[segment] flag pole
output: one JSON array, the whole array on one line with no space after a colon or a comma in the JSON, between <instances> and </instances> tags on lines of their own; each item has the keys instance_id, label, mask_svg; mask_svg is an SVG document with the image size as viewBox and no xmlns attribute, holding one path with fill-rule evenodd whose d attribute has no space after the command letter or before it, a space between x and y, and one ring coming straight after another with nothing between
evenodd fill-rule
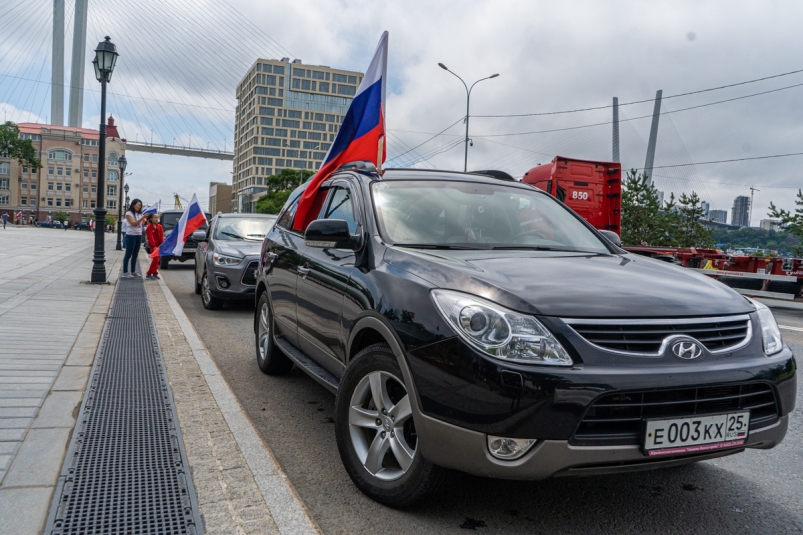
<instances>
[{"instance_id":1,"label":"flag pole","mask_svg":"<svg viewBox=\"0 0 803 535\"><path fill-rule=\"evenodd\" d=\"M378 144L378 151L377 162L376 169L377 167L377 172L381 172L382 165L383 147L384 135L379 137Z\"/></svg>"}]
</instances>

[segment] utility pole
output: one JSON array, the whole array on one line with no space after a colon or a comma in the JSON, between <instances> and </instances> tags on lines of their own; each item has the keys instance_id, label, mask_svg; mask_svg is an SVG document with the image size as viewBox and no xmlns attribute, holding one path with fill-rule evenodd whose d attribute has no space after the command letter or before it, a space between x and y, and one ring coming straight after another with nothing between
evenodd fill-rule
<instances>
[{"instance_id":1,"label":"utility pole","mask_svg":"<svg viewBox=\"0 0 803 535\"><path fill-rule=\"evenodd\" d=\"M613 101L612 144L612 162L620 162L620 153L619 130L619 120L618 97L613 97Z\"/></svg>"},{"instance_id":2,"label":"utility pole","mask_svg":"<svg viewBox=\"0 0 803 535\"><path fill-rule=\"evenodd\" d=\"M752 185L750 188L751 194L750 201L750 205L748 211L748 225L746 226L750 227L751 226L752 218L752 212L754 193L755 192L761 190L754 188Z\"/></svg>"},{"instance_id":3,"label":"utility pole","mask_svg":"<svg viewBox=\"0 0 803 535\"><path fill-rule=\"evenodd\" d=\"M50 124L61 126L64 124L64 47L65 43L64 32L65 27L64 22L65 11L64 0L53 0L53 24L52 47L52 58L51 105Z\"/></svg>"},{"instance_id":4,"label":"utility pole","mask_svg":"<svg viewBox=\"0 0 803 535\"><path fill-rule=\"evenodd\" d=\"M657 138L661 104L662 94L662 90L657 90L653 115L651 124L649 140L644 168L644 172L648 178L647 182L649 186L653 184L652 176Z\"/></svg>"}]
</instances>

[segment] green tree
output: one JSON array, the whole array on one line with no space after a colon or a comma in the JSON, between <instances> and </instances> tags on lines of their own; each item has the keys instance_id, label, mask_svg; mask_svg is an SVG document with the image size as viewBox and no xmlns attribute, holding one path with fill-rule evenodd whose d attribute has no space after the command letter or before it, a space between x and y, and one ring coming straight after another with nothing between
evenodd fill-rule
<instances>
[{"instance_id":1,"label":"green tree","mask_svg":"<svg viewBox=\"0 0 803 535\"><path fill-rule=\"evenodd\" d=\"M768 215L774 218L778 218L783 229L787 232L799 238L803 238L803 190L799 189L795 203L797 207L793 212L783 209L779 209L771 202L769 207L770 211ZM803 247L799 244L792 247L792 251L795 256L803 256Z\"/></svg>"},{"instance_id":2,"label":"green tree","mask_svg":"<svg viewBox=\"0 0 803 535\"><path fill-rule=\"evenodd\" d=\"M638 174L634 168L627 173L622 194L622 210L621 239L623 244L629 245L656 244L661 238L661 231L656 224L660 217L659 213L661 208L656 188L649 183L647 175L643 173Z\"/></svg>"},{"instance_id":3,"label":"green tree","mask_svg":"<svg viewBox=\"0 0 803 535\"><path fill-rule=\"evenodd\" d=\"M672 211L674 232L674 240L678 247L704 247L708 248L713 247L712 231L706 228L700 223L700 219L705 215L705 211L701 205L701 201L695 191L688 195L682 193L679 199L679 205L677 209Z\"/></svg>"},{"instance_id":4,"label":"green tree","mask_svg":"<svg viewBox=\"0 0 803 535\"><path fill-rule=\"evenodd\" d=\"M282 169L280 172L267 178L267 186L268 190L266 195L258 199L255 212L269 214L278 214L286 202L293 190L312 176L313 172L305 170L299 171L288 169Z\"/></svg>"},{"instance_id":5,"label":"green tree","mask_svg":"<svg viewBox=\"0 0 803 535\"><path fill-rule=\"evenodd\" d=\"M63 224L69 219L69 217L67 213L62 211L59 211L54 214L53 213L52 219L59 222Z\"/></svg>"},{"instance_id":6,"label":"green tree","mask_svg":"<svg viewBox=\"0 0 803 535\"><path fill-rule=\"evenodd\" d=\"M36 152L31 140L27 139L21 139L19 133L19 128L12 122L8 121L4 124L0 125L0 154L7 153L9 158L17 160L23 165L31 167L34 172L42 167L40 160L36 156Z\"/></svg>"}]
</instances>

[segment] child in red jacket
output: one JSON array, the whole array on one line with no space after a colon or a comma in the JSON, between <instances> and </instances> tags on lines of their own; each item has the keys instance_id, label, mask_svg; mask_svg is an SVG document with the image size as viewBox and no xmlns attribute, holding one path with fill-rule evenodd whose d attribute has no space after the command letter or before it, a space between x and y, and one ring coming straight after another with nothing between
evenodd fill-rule
<instances>
[{"instance_id":1,"label":"child in red jacket","mask_svg":"<svg viewBox=\"0 0 803 535\"><path fill-rule=\"evenodd\" d=\"M152 252L164 242L163 226L159 222L159 214L150 214L148 217L148 224L146 228L146 234L149 248ZM158 271L159 261L159 256L152 258L151 264L147 272L146 279L159 279Z\"/></svg>"}]
</instances>

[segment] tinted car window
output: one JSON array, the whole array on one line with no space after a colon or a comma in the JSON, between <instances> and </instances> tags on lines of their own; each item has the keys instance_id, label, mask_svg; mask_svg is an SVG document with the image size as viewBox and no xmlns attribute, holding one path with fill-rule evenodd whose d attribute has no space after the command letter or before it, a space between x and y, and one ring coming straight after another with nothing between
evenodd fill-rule
<instances>
[{"instance_id":1,"label":"tinted car window","mask_svg":"<svg viewBox=\"0 0 803 535\"><path fill-rule=\"evenodd\" d=\"M325 219L342 219L347 222L351 233L356 232L357 224L353 206L351 199L350 192L347 188L335 188L323 217Z\"/></svg>"},{"instance_id":2,"label":"tinted car window","mask_svg":"<svg viewBox=\"0 0 803 535\"><path fill-rule=\"evenodd\" d=\"M273 219L244 217L230 218L220 218L215 228L214 239L220 241L262 241L272 226L274 221Z\"/></svg>"},{"instance_id":3,"label":"tinted car window","mask_svg":"<svg viewBox=\"0 0 803 535\"><path fill-rule=\"evenodd\" d=\"M163 227L163 229L167 231L175 227L181 217L182 213L173 212L169 213L162 213L160 216L160 222ZM200 230L207 230L207 223L204 223ZM211 214L205 213L208 222L211 218Z\"/></svg>"},{"instance_id":4,"label":"tinted car window","mask_svg":"<svg viewBox=\"0 0 803 535\"><path fill-rule=\"evenodd\" d=\"M532 190L504 185L469 182L423 181L388 181L373 183L372 191L379 226L382 237L394 244L407 245L463 245L475 248L510 247L541 247L609 253L608 249L594 234L569 212L547 195Z\"/></svg>"},{"instance_id":5,"label":"tinted car window","mask_svg":"<svg viewBox=\"0 0 803 535\"><path fill-rule=\"evenodd\" d=\"M280 227L288 230L292 230L292 224L295 213L301 196L299 195L280 216L276 224L277 227Z\"/></svg>"}]
</instances>

